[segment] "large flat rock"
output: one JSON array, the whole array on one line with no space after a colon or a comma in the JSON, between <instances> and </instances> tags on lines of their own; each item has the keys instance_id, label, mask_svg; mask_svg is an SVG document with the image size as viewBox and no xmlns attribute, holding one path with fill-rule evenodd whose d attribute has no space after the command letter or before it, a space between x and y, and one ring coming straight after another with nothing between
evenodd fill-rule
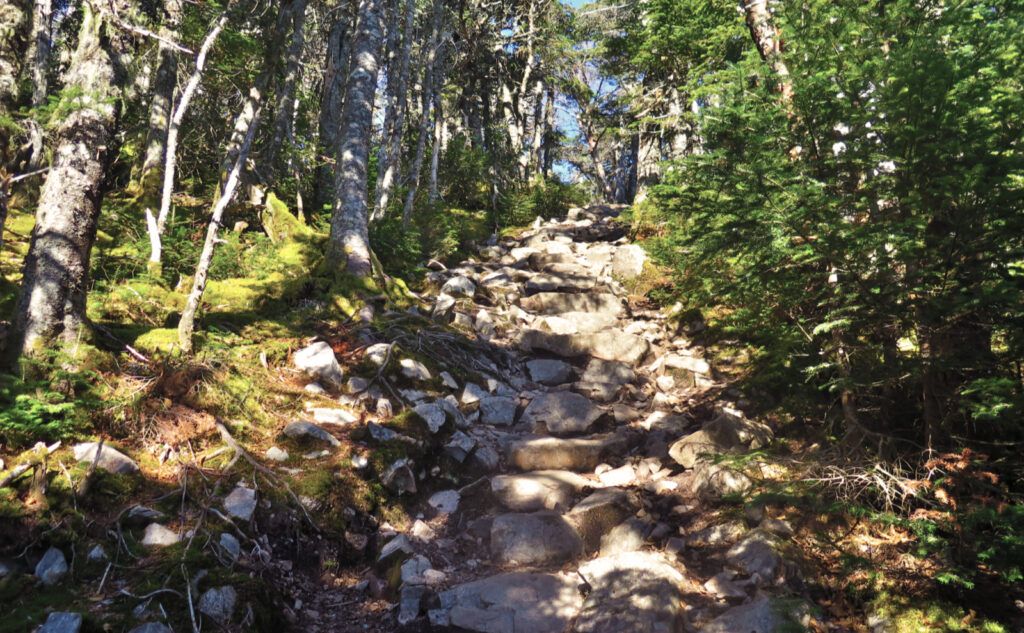
<instances>
[{"instance_id":1,"label":"large flat rock","mask_svg":"<svg viewBox=\"0 0 1024 633\"><path fill-rule=\"evenodd\" d=\"M636 364L644 358L650 348L649 342L641 337L626 333L619 329L610 329L589 333L560 334L533 329L525 329L520 333L519 348L526 352L546 351L567 358L571 358L589 355L601 359Z\"/></svg>"},{"instance_id":2,"label":"large flat rock","mask_svg":"<svg viewBox=\"0 0 1024 633\"><path fill-rule=\"evenodd\" d=\"M490 479L492 494L501 504L510 510L521 512L530 512L540 510L560 510L569 508L574 495L587 485L587 480L575 473L563 470L541 470L517 474L496 475Z\"/></svg>"},{"instance_id":3,"label":"large flat rock","mask_svg":"<svg viewBox=\"0 0 1024 633\"><path fill-rule=\"evenodd\" d=\"M541 426L554 435L569 435L585 433L605 413L584 396L567 391L555 391L535 397L525 409L521 418L521 422L529 424L537 433Z\"/></svg>"},{"instance_id":4,"label":"large flat rock","mask_svg":"<svg viewBox=\"0 0 1024 633\"><path fill-rule=\"evenodd\" d=\"M590 583L591 589L576 620L574 633L617 633L632 632L681 633L686 630L682 599L685 585L683 576L659 554L650 552L629 552L591 560L580 567L579 572ZM729 633L747 633L746 629L736 628Z\"/></svg>"},{"instance_id":5,"label":"large flat rock","mask_svg":"<svg viewBox=\"0 0 1024 633\"><path fill-rule=\"evenodd\" d=\"M560 314L570 312L602 313L618 316L623 310L623 301L612 293L599 293L579 294L552 292L542 292L522 299L519 304L523 309L536 314Z\"/></svg>"},{"instance_id":6,"label":"large flat rock","mask_svg":"<svg viewBox=\"0 0 1024 633\"><path fill-rule=\"evenodd\" d=\"M502 515L494 519L490 532L492 556L496 562L504 564L523 565L544 565L565 563L574 560L582 554L583 548L582 540L567 520L557 513L544 511L530 514L524 513L514 513Z\"/></svg>"},{"instance_id":7,"label":"large flat rock","mask_svg":"<svg viewBox=\"0 0 1024 633\"><path fill-rule=\"evenodd\" d=\"M514 572L460 585L439 594L441 608L431 612L431 621L440 626L451 626L480 633L564 633L581 606L583 600L578 590L579 578L573 575Z\"/></svg>"},{"instance_id":8,"label":"large flat rock","mask_svg":"<svg viewBox=\"0 0 1024 633\"><path fill-rule=\"evenodd\" d=\"M512 442L509 450L511 462L523 471L536 470L558 470L591 471L599 464L606 451L622 444L617 437L610 434L581 438L532 437Z\"/></svg>"}]
</instances>

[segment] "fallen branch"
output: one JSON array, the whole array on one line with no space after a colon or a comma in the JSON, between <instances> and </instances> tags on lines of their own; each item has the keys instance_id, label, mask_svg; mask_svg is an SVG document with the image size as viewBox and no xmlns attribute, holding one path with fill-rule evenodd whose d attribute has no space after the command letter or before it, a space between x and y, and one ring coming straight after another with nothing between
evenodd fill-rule
<instances>
[{"instance_id":1,"label":"fallen branch","mask_svg":"<svg viewBox=\"0 0 1024 633\"><path fill-rule=\"evenodd\" d=\"M279 479L275 473L255 460L233 437L225 426L220 420L216 420L215 423L223 441L235 451L235 453L244 459L257 471L264 475L272 485L283 487L292 499L301 510L312 527L319 532L321 531L318 525L309 514L305 507L301 502L298 497L291 489L287 482Z\"/></svg>"},{"instance_id":2,"label":"fallen branch","mask_svg":"<svg viewBox=\"0 0 1024 633\"><path fill-rule=\"evenodd\" d=\"M37 443L33 448L19 456L23 461L13 468L0 482L0 488L6 487L11 482L38 465L47 457L54 452L60 447L61 442L59 441L47 447L43 442Z\"/></svg>"}]
</instances>

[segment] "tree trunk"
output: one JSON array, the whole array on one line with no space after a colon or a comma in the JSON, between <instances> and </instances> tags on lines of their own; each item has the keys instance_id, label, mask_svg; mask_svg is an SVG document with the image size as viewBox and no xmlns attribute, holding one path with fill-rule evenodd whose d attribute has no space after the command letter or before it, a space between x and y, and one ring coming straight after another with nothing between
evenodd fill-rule
<instances>
[{"instance_id":1,"label":"tree trunk","mask_svg":"<svg viewBox=\"0 0 1024 633\"><path fill-rule=\"evenodd\" d=\"M397 81L392 74L388 82L389 96L385 122L386 135L382 139L378 165L378 176L373 219L382 218L386 212L394 185L398 178L401 165L401 144L408 102L407 97L407 89L412 43L412 36L415 14L415 0L406 0L405 19L402 36L400 60Z\"/></svg>"},{"instance_id":2,"label":"tree trunk","mask_svg":"<svg viewBox=\"0 0 1024 633\"><path fill-rule=\"evenodd\" d=\"M28 0L14 0L10 2L5 1L0 7L0 115L6 115L18 95L18 79L20 75L25 46L27 42L29 22ZM0 165L7 163L6 155L9 142L7 127L0 127Z\"/></svg>"},{"instance_id":3,"label":"tree trunk","mask_svg":"<svg viewBox=\"0 0 1024 633\"><path fill-rule=\"evenodd\" d=\"M157 206L149 201L155 198L163 179L162 171L167 153L167 139L173 106L174 94L177 82L178 52L167 42L161 41L158 50L158 64L153 87L153 94L149 114L149 121L142 166L139 175L139 197L144 206ZM177 41L183 10L183 0L167 0L164 5L164 15L160 30L160 36L169 41Z\"/></svg>"},{"instance_id":4,"label":"tree trunk","mask_svg":"<svg viewBox=\"0 0 1024 633\"><path fill-rule=\"evenodd\" d=\"M351 61L351 49L353 37L348 36L355 25L357 18L346 9L351 7L342 6L339 10L339 15L332 24L328 37L327 64L321 98L318 124L320 149L322 156L322 161L317 173L316 191L314 204L318 210L324 209L333 199L334 173L334 163L338 154L338 134L340 127L339 117L342 110Z\"/></svg>"},{"instance_id":5,"label":"tree trunk","mask_svg":"<svg viewBox=\"0 0 1024 633\"><path fill-rule=\"evenodd\" d=\"M35 0L32 30L31 69L32 93L31 104L33 108L38 108L46 104L47 96L47 78L49 66L51 46L51 27L52 11L51 0Z\"/></svg>"},{"instance_id":6,"label":"tree trunk","mask_svg":"<svg viewBox=\"0 0 1024 633\"><path fill-rule=\"evenodd\" d=\"M289 131L295 110L295 88L300 74L300 64L304 42L304 31L307 8L307 0L294 0L291 7L293 26L293 33L291 42L286 53L286 58L284 78L277 95L272 138L266 150L264 162L267 166L267 173L271 184L275 180L277 156L285 140L289 135Z\"/></svg>"},{"instance_id":7,"label":"tree trunk","mask_svg":"<svg viewBox=\"0 0 1024 633\"><path fill-rule=\"evenodd\" d=\"M382 34L380 23L382 0L363 0L358 30L353 52L354 62L349 78L342 117L344 128L340 131L341 143L335 182L335 199L325 261L329 269L344 269L357 276L367 276L371 271L371 257L368 233L367 190L367 167Z\"/></svg>"},{"instance_id":8,"label":"tree trunk","mask_svg":"<svg viewBox=\"0 0 1024 633\"><path fill-rule=\"evenodd\" d=\"M13 316L7 351L12 362L20 353L27 357L38 357L55 342L73 345L82 338L86 324L86 299L89 277L90 252L95 238L106 171L116 152L116 135L118 123L118 103L127 81L123 63L131 54L131 38L118 28L109 28L101 14L97 14L89 3L83 3L77 47L67 76L67 83L79 95L90 95L88 99L77 98L74 105L65 103L68 114L57 122L53 132L56 150L39 201L29 251L25 260L22 284Z\"/></svg>"},{"instance_id":9,"label":"tree trunk","mask_svg":"<svg viewBox=\"0 0 1024 633\"><path fill-rule=\"evenodd\" d=\"M778 89L782 96L784 101L788 103L792 100L793 88L788 68L782 55L782 44L778 29L772 24L770 12L768 8L768 0L747 0L744 6L746 17L746 22L756 47L760 55L769 65L778 77L779 83Z\"/></svg>"},{"instance_id":10,"label":"tree trunk","mask_svg":"<svg viewBox=\"0 0 1024 633\"><path fill-rule=\"evenodd\" d=\"M441 19L440 5L438 0L434 0L431 36L429 40L427 54L423 68L421 103L421 109L416 151L410 170L410 178L402 218L403 228L407 228L411 220L417 190L419 185L430 120L431 105L434 99L434 91L433 82Z\"/></svg>"},{"instance_id":11,"label":"tree trunk","mask_svg":"<svg viewBox=\"0 0 1024 633\"><path fill-rule=\"evenodd\" d=\"M438 187L439 161L443 142L442 113L442 106L441 97L438 90L434 90L434 101L433 114L434 124L433 143L430 166L430 172L428 182L428 201L431 205L438 199ZM438 74L436 72L434 84L436 86L440 84Z\"/></svg>"},{"instance_id":12,"label":"tree trunk","mask_svg":"<svg viewBox=\"0 0 1024 633\"><path fill-rule=\"evenodd\" d=\"M542 173L544 178L548 178L550 174L553 164L555 140L554 137L555 131L555 95L553 86L547 86L546 105L544 129Z\"/></svg>"},{"instance_id":13,"label":"tree trunk","mask_svg":"<svg viewBox=\"0 0 1024 633\"><path fill-rule=\"evenodd\" d=\"M259 121L262 106L258 102L251 109L248 101L243 107L243 113L251 110L252 116L248 118L248 128L235 154L233 163L224 180L222 192L215 204L196 271L192 288L178 325L179 343L184 353L191 354L193 347L192 339L195 319L206 285L209 269L212 262L219 228L221 224L224 212L231 201L237 188L242 168L247 160Z\"/></svg>"}]
</instances>

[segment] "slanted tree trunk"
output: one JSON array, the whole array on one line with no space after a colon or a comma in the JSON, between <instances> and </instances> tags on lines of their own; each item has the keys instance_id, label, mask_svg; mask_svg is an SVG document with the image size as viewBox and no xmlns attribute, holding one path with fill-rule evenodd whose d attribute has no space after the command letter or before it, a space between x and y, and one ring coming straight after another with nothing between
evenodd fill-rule
<instances>
[{"instance_id":1,"label":"slanted tree trunk","mask_svg":"<svg viewBox=\"0 0 1024 633\"><path fill-rule=\"evenodd\" d=\"M168 126L165 155L165 161L162 174L163 179L160 209L155 222L150 229L151 252L150 257L150 268L155 270L161 264L160 237L164 230L169 216L176 169L178 134L191 100L199 85L209 53L216 40L228 22L231 4L207 32L196 58L195 67L180 96Z\"/></svg>"},{"instance_id":2,"label":"slanted tree trunk","mask_svg":"<svg viewBox=\"0 0 1024 633\"><path fill-rule=\"evenodd\" d=\"M155 199L163 178L163 169L167 153L167 140L172 113L175 89L177 84L178 52L169 42L178 40L178 31L181 23L184 0L167 0L164 5L164 13L160 31L161 36L165 41L160 42L158 50L158 62L149 114L149 120L142 165L139 174L138 182L140 203L145 206L155 206Z\"/></svg>"},{"instance_id":3,"label":"slanted tree trunk","mask_svg":"<svg viewBox=\"0 0 1024 633\"><path fill-rule=\"evenodd\" d=\"M124 70L124 61L130 58L132 39L118 28L110 28L103 16L88 3L83 3L77 47L67 74L67 83L79 95L73 104L65 104L69 114L57 121L52 133L55 143L53 161L41 193L28 254L25 260L22 282L12 321L7 350L8 358L13 361L19 353L27 357L38 357L55 342L73 345L83 337L86 324L86 303L91 249L95 238L106 170L116 151L116 135L118 124L118 103L128 79ZM128 9L128 2L117 2L121 9Z\"/></svg>"},{"instance_id":4,"label":"slanted tree trunk","mask_svg":"<svg viewBox=\"0 0 1024 633\"><path fill-rule=\"evenodd\" d=\"M307 6L307 0L294 0L291 7L291 14L293 25L292 39L286 53L286 57L284 77L277 95L272 137L267 147L264 160L267 167L268 178L273 182L277 172L277 157L284 142L288 136L295 110L295 89L301 69L300 64L304 42L304 35Z\"/></svg>"},{"instance_id":5,"label":"slanted tree trunk","mask_svg":"<svg viewBox=\"0 0 1024 633\"><path fill-rule=\"evenodd\" d=\"M47 80L51 47L51 27L52 11L51 0L35 0L32 29L31 70L32 92L31 105L35 108L45 105L48 93Z\"/></svg>"},{"instance_id":6,"label":"slanted tree trunk","mask_svg":"<svg viewBox=\"0 0 1024 633\"><path fill-rule=\"evenodd\" d=\"M374 211L372 219L382 218L386 212L394 186L399 176L401 165L401 144L408 104L407 92L415 11L415 0L406 0L405 21L402 34L400 59L397 78L393 75L388 79L389 95L385 123L386 134L382 140L378 164L378 175Z\"/></svg>"},{"instance_id":7,"label":"slanted tree trunk","mask_svg":"<svg viewBox=\"0 0 1024 633\"><path fill-rule=\"evenodd\" d=\"M233 198L238 185L242 168L248 158L259 122L262 104L252 104L248 102L243 107L242 113L251 111L252 115L248 119L248 127L242 140L234 155L233 163L224 180L221 194L214 205L204 244L197 267L192 288L178 325L179 343L184 353L191 354L193 347L194 322L205 288L217 241L217 234L222 221L224 212Z\"/></svg>"},{"instance_id":8,"label":"slanted tree trunk","mask_svg":"<svg viewBox=\"0 0 1024 633\"><path fill-rule=\"evenodd\" d=\"M329 270L344 270L358 276L365 276L371 273L371 257L368 230L367 189L367 167L382 34L380 16L383 0L364 0L353 52L353 67L349 77L342 118L343 128L340 132L340 151L336 170L335 199L325 260Z\"/></svg>"},{"instance_id":9,"label":"slanted tree trunk","mask_svg":"<svg viewBox=\"0 0 1024 633\"><path fill-rule=\"evenodd\" d=\"M779 84L778 89L785 102L791 102L793 94L793 87L789 70L782 55L782 44L778 28L772 24L770 11L768 7L768 0L747 0L743 6L746 14L746 22L755 45L760 55L769 65L778 77Z\"/></svg>"}]
</instances>

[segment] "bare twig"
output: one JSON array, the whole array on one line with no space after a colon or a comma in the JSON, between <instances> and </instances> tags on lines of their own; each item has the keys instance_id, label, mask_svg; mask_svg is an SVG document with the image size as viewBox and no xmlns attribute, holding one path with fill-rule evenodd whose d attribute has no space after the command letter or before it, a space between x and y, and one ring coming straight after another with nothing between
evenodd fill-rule
<instances>
[{"instance_id":1,"label":"bare twig","mask_svg":"<svg viewBox=\"0 0 1024 633\"><path fill-rule=\"evenodd\" d=\"M193 630L193 633L199 633L199 628L196 619L191 590L191 583L183 563L181 565L181 571L185 580L186 593L189 612Z\"/></svg>"}]
</instances>

